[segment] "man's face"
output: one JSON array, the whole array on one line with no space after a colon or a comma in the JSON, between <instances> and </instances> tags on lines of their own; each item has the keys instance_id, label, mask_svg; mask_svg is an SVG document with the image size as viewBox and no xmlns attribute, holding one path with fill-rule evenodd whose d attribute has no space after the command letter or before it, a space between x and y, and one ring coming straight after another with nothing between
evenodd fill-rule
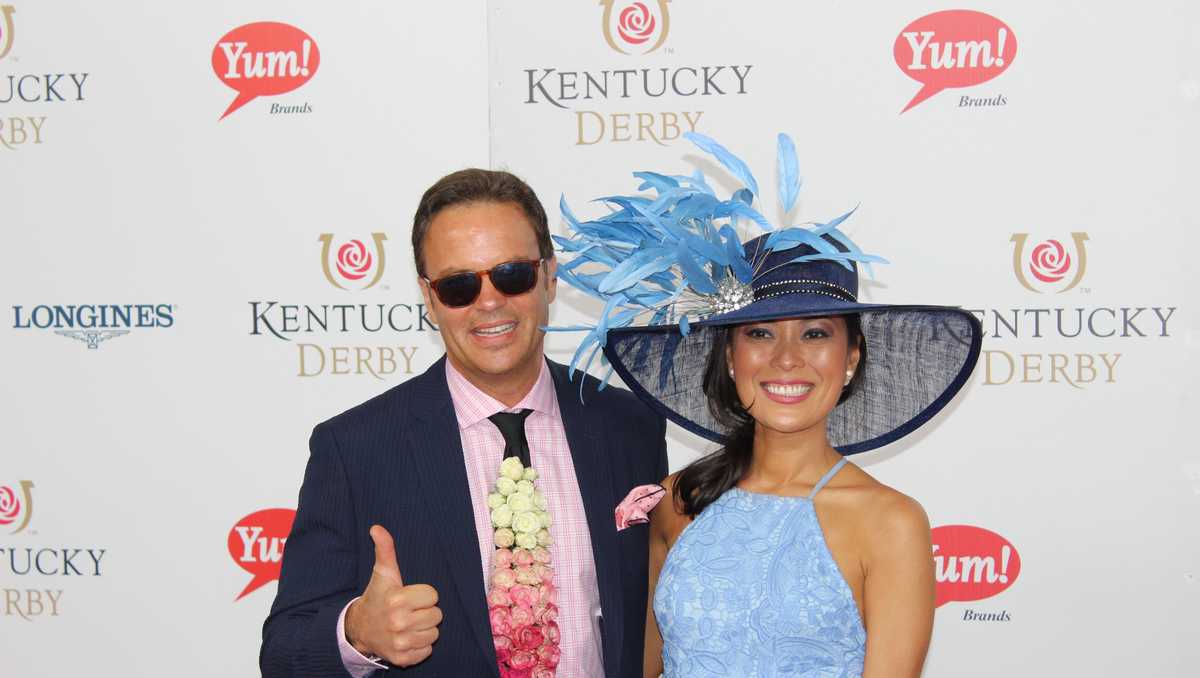
<instances>
[{"instance_id":1,"label":"man's face","mask_svg":"<svg viewBox=\"0 0 1200 678\"><path fill-rule=\"evenodd\" d=\"M426 282L420 282L426 305L431 309L444 341L448 357L454 367L479 388L503 401L505 394L519 399L533 386L541 367L544 333L540 328L549 322L549 305L556 293L556 262L552 259L539 266L537 283L526 293L509 297L497 291L488 276L483 277L480 295L468 306L452 307L445 306ZM515 260L536 260L540 257L534 229L519 206L513 203L479 202L448 207L435 215L425 236L423 250L427 279L434 280L456 273L488 270L499 264Z\"/></svg>"}]
</instances>

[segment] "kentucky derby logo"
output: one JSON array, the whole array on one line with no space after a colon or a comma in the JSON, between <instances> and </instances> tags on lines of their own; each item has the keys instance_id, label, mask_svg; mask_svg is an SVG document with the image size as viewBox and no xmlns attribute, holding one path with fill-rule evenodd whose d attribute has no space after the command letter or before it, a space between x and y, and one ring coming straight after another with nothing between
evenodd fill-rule
<instances>
[{"instance_id":1,"label":"kentucky derby logo","mask_svg":"<svg viewBox=\"0 0 1200 678\"><path fill-rule=\"evenodd\" d=\"M3 17L3 21L0 25L0 59L3 59L10 51L13 43L14 35L14 28L12 15L15 11L14 7L8 5L4 5L0 7L0 13Z\"/></svg>"},{"instance_id":2,"label":"kentucky derby logo","mask_svg":"<svg viewBox=\"0 0 1200 678\"><path fill-rule=\"evenodd\" d=\"M1083 232L1071 233L1075 250L1074 257L1059 240L1052 239L1041 242L1031 248L1026 256L1027 233L1014 233L1010 240L1014 243L1013 266L1015 277L1024 287L1036 293L1045 292L1030 282L1030 276L1041 286L1053 289L1067 281L1065 285L1057 289L1057 293L1065 292L1077 286L1085 275L1087 262L1085 242L1089 239L1087 234Z\"/></svg>"},{"instance_id":3,"label":"kentucky derby logo","mask_svg":"<svg viewBox=\"0 0 1200 678\"><path fill-rule=\"evenodd\" d=\"M33 508L32 491L34 483L28 480L22 480L19 485L20 489L19 493L9 486L0 486L0 526L6 527L12 525L17 525L10 534L15 534L24 530L29 524L32 516Z\"/></svg>"},{"instance_id":4,"label":"kentucky derby logo","mask_svg":"<svg viewBox=\"0 0 1200 678\"><path fill-rule=\"evenodd\" d=\"M601 0L604 10L602 22L605 40L612 49L623 54L645 54L655 51L663 45L669 33L669 23L668 0L660 0L643 2L639 0Z\"/></svg>"},{"instance_id":5,"label":"kentucky derby logo","mask_svg":"<svg viewBox=\"0 0 1200 678\"><path fill-rule=\"evenodd\" d=\"M375 253L369 252L362 240L354 239L340 245L336 250L336 255L331 258L333 250L333 233L320 234L319 240L322 244L321 258L324 275L331 284L340 289L368 289L378 283L384 273L385 265L384 242L387 238L385 233L372 233Z\"/></svg>"}]
</instances>

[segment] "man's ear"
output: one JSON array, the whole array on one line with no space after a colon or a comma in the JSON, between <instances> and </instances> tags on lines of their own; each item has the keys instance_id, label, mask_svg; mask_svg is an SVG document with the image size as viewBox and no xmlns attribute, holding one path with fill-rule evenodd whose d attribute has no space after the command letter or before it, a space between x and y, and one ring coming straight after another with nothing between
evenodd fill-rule
<instances>
[{"instance_id":1,"label":"man's ear","mask_svg":"<svg viewBox=\"0 0 1200 678\"><path fill-rule=\"evenodd\" d=\"M544 263L546 271L546 281L545 283L547 290L548 301L553 302L556 296L557 282L557 260L552 254L551 257L547 258Z\"/></svg>"}]
</instances>

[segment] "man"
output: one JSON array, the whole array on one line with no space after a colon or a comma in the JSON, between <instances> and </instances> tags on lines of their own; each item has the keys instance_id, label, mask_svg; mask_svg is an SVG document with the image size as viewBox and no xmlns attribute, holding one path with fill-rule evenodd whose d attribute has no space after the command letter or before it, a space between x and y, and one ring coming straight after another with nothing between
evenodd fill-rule
<instances>
[{"instance_id":1,"label":"man","mask_svg":"<svg viewBox=\"0 0 1200 678\"><path fill-rule=\"evenodd\" d=\"M447 354L423 374L315 427L293 532L287 542L277 596L265 625L260 664L264 677L367 675L386 667L393 676L499 677L485 590L494 541L486 502L508 441L489 417L501 412L530 410L524 422L528 451L553 518L551 555L559 601L560 650L558 678L640 677L647 592L647 526L616 530L614 508L634 486L657 482L666 475L665 424L626 391L611 387L598 392L596 379L578 374L570 382L566 368L544 359L544 330L556 289L556 265L545 214L531 188L509 173L470 169L448 175L426 191L416 212L412 238L420 288L443 338Z\"/></svg>"}]
</instances>

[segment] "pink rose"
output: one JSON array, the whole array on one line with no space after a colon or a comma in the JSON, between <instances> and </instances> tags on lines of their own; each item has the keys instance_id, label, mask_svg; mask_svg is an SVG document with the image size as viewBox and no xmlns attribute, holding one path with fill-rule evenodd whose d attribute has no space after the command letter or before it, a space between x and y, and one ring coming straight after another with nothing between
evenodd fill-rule
<instances>
[{"instance_id":1,"label":"pink rose","mask_svg":"<svg viewBox=\"0 0 1200 678\"><path fill-rule=\"evenodd\" d=\"M489 619L494 636L497 634L501 635L506 634L511 630L512 626L509 610L501 606L496 606L489 609Z\"/></svg>"},{"instance_id":2,"label":"pink rose","mask_svg":"<svg viewBox=\"0 0 1200 678\"><path fill-rule=\"evenodd\" d=\"M515 570L516 574L516 579L518 583L528 585L535 585L541 583L542 579L532 566L526 566L524 567L519 567Z\"/></svg>"},{"instance_id":3,"label":"pink rose","mask_svg":"<svg viewBox=\"0 0 1200 678\"><path fill-rule=\"evenodd\" d=\"M529 585L518 584L511 587L509 594L515 604L520 606L531 607L537 602L539 596L537 590Z\"/></svg>"},{"instance_id":4,"label":"pink rose","mask_svg":"<svg viewBox=\"0 0 1200 678\"><path fill-rule=\"evenodd\" d=\"M496 655L498 664L502 666L508 662L512 654L512 650L505 648L496 648Z\"/></svg>"},{"instance_id":5,"label":"pink rose","mask_svg":"<svg viewBox=\"0 0 1200 678\"><path fill-rule=\"evenodd\" d=\"M539 564L533 567L534 571L538 577L540 583L552 583L554 574L553 568L547 565Z\"/></svg>"},{"instance_id":6,"label":"pink rose","mask_svg":"<svg viewBox=\"0 0 1200 678\"><path fill-rule=\"evenodd\" d=\"M548 643L539 648L537 652L540 664L552 669L556 667L560 660L561 652L558 646L552 643Z\"/></svg>"},{"instance_id":7,"label":"pink rose","mask_svg":"<svg viewBox=\"0 0 1200 678\"><path fill-rule=\"evenodd\" d=\"M560 637L560 631L556 622L551 621L546 623L542 628L542 631L546 639L551 643L558 644Z\"/></svg>"},{"instance_id":8,"label":"pink rose","mask_svg":"<svg viewBox=\"0 0 1200 678\"><path fill-rule=\"evenodd\" d=\"M547 604L557 604L557 590L554 584L548 581L544 581L538 588L538 602L544 605Z\"/></svg>"},{"instance_id":9,"label":"pink rose","mask_svg":"<svg viewBox=\"0 0 1200 678\"><path fill-rule=\"evenodd\" d=\"M537 624L545 626L549 622L556 622L557 620L559 611L556 605L551 603L546 605L540 606L535 610L534 617Z\"/></svg>"},{"instance_id":10,"label":"pink rose","mask_svg":"<svg viewBox=\"0 0 1200 678\"><path fill-rule=\"evenodd\" d=\"M524 549L519 549L514 555L514 560L518 566L526 567L532 564L534 560L533 555L528 551Z\"/></svg>"},{"instance_id":11,"label":"pink rose","mask_svg":"<svg viewBox=\"0 0 1200 678\"><path fill-rule=\"evenodd\" d=\"M495 550L493 554L493 568L498 570L510 568L514 558L512 550L500 548Z\"/></svg>"},{"instance_id":12,"label":"pink rose","mask_svg":"<svg viewBox=\"0 0 1200 678\"><path fill-rule=\"evenodd\" d=\"M528 672L537 664L537 657L533 652L525 651L518 651L513 653L508 662L509 666L513 669L520 671L522 670Z\"/></svg>"},{"instance_id":13,"label":"pink rose","mask_svg":"<svg viewBox=\"0 0 1200 678\"><path fill-rule=\"evenodd\" d=\"M494 646L497 651L503 650L512 650L513 646L511 638L506 635L494 634L493 637Z\"/></svg>"},{"instance_id":14,"label":"pink rose","mask_svg":"<svg viewBox=\"0 0 1200 678\"><path fill-rule=\"evenodd\" d=\"M501 678L531 678L531 669L528 668L524 669L519 669L500 667Z\"/></svg>"},{"instance_id":15,"label":"pink rose","mask_svg":"<svg viewBox=\"0 0 1200 678\"><path fill-rule=\"evenodd\" d=\"M498 587L494 587L488 592L487 599L489 606L499 606L508 607L513 604L507 590Z\"/></svg>"},{"instance_id":16,"label":"pink rose","mask_svg":"<svg viewBox=\"0 0 1200 678\"><path fill-rule=\"evenodd\" d=\"M517 606L511 609L509 616L509 621L513 629L532 624L534 620L534 614L530 608Z\"/></svg>"},{"instance_id":17,"label":"pink rose","mask_svg":"<svg viewBox=\"0 0 1200 678\"><path fill-rule=\"evenodd\" d=\"M550 564L551 558L549 550L541 546L539 546L533 550L532 555L533 558L536 562L544 564Z\"/></svg>"},{"instance_id":18,"label":"pink rose","mask_svg":"<svg viewBox=\"0 0 1200 678\"><path fill-rule=\"evenodd\" d=\"M540 628L536 626L524 626L514 630L513 637L514 645L522 650L535 650L541 646L545 641L545 636Z\"/></svg>"},{"instance_id":19,"label":"pink rose","mask_svg":"<svg viewBox=\"0 0 1200 678\"><path fill-rule=\"evenodd\" d=\"M555 673L554 669L547 666L538 665L540 666L535 667L531 674L531 678L555 678Z\"/></svg>"},{"instance_id":20,"label":"pink rose","mask_svg":"<svg viewBox=\"0 0 1200 678\"><path fill-rule=\"evenodd\" d=\"M506 590L513 588L516 583L516 575L514 571L510 569L496 569L492 575L492 583L493 587L497 587Z\"/></svg>"}]
</instances>

